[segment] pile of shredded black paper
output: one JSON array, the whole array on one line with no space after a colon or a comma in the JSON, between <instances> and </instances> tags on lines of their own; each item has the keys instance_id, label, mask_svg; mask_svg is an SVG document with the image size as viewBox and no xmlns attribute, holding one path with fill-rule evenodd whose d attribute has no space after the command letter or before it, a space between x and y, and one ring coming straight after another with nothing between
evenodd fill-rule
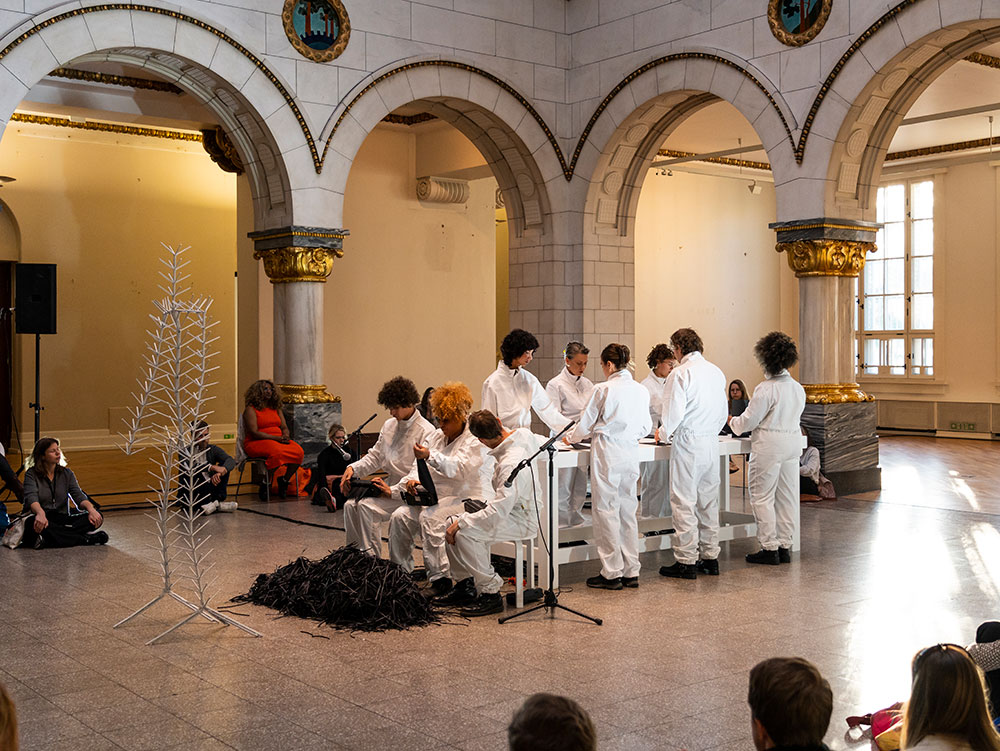
<instances>
[{"instance_id":1,"label":"pile of shredded black paper","mask_svg":"<svg viewBox=\"0 0 1000 751\"><path fill-rule=\"evenodd\" d=\"M259 574L248 593L231 598L233 602L247 602L272 608L284 614L315 620L338 629L373 632L427 625L441 619L408 574L398 565L390 561L369 556L352 547L343 547L316 561L301 557L269 574Z\"/></svg>"}]
</instances>

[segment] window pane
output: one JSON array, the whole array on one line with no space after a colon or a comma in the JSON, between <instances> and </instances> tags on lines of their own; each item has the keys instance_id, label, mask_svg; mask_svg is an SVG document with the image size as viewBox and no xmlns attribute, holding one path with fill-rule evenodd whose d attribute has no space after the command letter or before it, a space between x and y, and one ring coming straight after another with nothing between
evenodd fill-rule
<instances>
[{"instance_id":1,"label":"window pane","mask_svg":"<svg viewBox=\"0 0 1000 751\"><path fill-rule=\"evenodd\" d=\"M859 282L857 276L852 280L853 284L854 307L853 305L853 330L858 333L859 323L859 310L860 306L859 293ZM855 359L857 359L857 344L855 341Z\"/></svg>"},{"instance_id":2,"label":"window pane","mask_svg":"<svg viewBox=\"0 0 1000 751\"><path fill-rule=\"evenodd\" d=\"M881 348L882 340L876 339L865 339L864 343L865 361L865 372L869 374L877 374L879 370L878 366L882 363Z\"/></svg>"},{"instance_id":3,"label":"window pane","mask_svg":"<svg viewBox=\"0 0 1000 751\"><path fill-rule=\"evenodd\" d=\"M890 260L885 262L885 292L888 294L903 294L905 291L905 261L901 259Z\"/></svg>"},{"instance_id":4,"label":"window pane","mask_svg":"<svg viewBox=\"0 0 1000 751\"><path fill-rule=\"evenodd\" d=\"M885 262L881 261L874 262L868 261L865 266L864 270L865 290L866 295L878 295L884 293L884 270Z\"/></svg>"},{"instance_id":5,"label":"window pane","mask_svg":"<svg viewBox=\"0 0 1000 751\"><path fill-rule=\"evenodd\" d=\"M886 224L884 228L885 244L883 249L885 257L890 258L897 257L901 258L905 255L904 232L904 227L902 223Z\"/></svg>"},{"instance_id":6,"label":"window pane","mask_svg":"<svg viewBox=\"0 0 1000 751\"><path fill-rule=\"evenodd\" d=\"M885 219L884 213L885 187L879 187L877 191L876 204L877 211L876 220L879 223L884 223Z\"/></svg>"},{"instance_id":7,"label":"window pane","mask_svg":"<svg viewBox=\"0 0 1000 751\"><path fill-rule=\"evenodd\" d=\"M923 256L933 254L933 219L926 219L912 222L912 254Z\"/></svg>"},{"instance_id":8,"label":"window pane","mask_svg":"<svg viewBox=\"0 0 1000 751\"><path fill-rule=\"evenodd\" d=\"M911 217L914 219L926 219L933 217L933 210L934 198L933 191L934 185L933 181L928 180L913 184L911 195Z\"/></svg>"},{"instance_id":9,"label":"window pane","mask_svg":"<svg viewBox=\"0 0 1000 751\"><path fill-rule=\"evenodd\" d=\"M913 259L911 267L912 272L911 281L911 288L914 293L920 293L924 292L929 293L933 291L933 258L929 257L919 257Z\"/></svg>"},{"instance_id":10,"label":"window pane","mask_svg":"<svg viewBox=\"0 0 1000 751\"><path fill-rule=\"evenodd\" d=\"M885 299L885 317L884 324L885 330L889 331L902 330L905 325L905 299L902 294L897 296L887 296Z\"/></svg>"},{"instance_id":11,"label":"window pane","mask_svg":"<svg viewBox=\"0 0 1000 751\"><path fill-rule=\"evenodd\" d=\"M883 330L884 312L883 297L866 298L864 313L865 331L876 331ZM867 353L866 348L866 360L868 360Z\"/></svg>"},{"instance_id":12,"label":"window pane","mask_svg":"<svg viewBox=\"0 0 1000 751\"><path fill-rule=\"evenodd\" d=\"M900 222L904 220L905 216L905 194L904 185L899 184L895 185L886 186L885 190L884 205L884 219L881 221L890 222Z\"/></svg>"},{"instance_id":13,"label":"window pane","mask_svg":"<svg viewBox=\"0 0 1000 751\"><path fill-rule=\"evenodd\" d=\"M904 341L901 337L888 340L888 363L890 367L890 374L897 375L901 375L905 374L905 358Z\"/></svg>"},{"instance_id":14,"label":"window pane","mask_svg":"<svg viewBox=\"0 0 1000 751\"><path fill-rule=\"evenodd\" d=\"M933 295L929 294L920 294L912 296L911 319L911 328L921 330L928 330L933 328Z\"/></svg>"},{"instance_id":15,"label":"window pane","mask_svg":"<svg viewBox=\"0 0 1000 751\"><path fill-rule=\"evenodd\" d=\"M911 343L911 373L917 375L933 375L933 338L914 338Z\"/></svg>"}]
</instances>

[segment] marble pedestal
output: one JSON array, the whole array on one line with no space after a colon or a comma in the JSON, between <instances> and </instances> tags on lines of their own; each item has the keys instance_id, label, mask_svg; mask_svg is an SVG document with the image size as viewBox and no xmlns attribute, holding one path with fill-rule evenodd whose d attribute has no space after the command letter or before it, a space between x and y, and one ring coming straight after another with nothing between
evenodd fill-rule
<instances>
[{"instance_id":1,"label":"marble pedestal","mask_svg":"<svg viewBox=\"0 0 1000 751\"><path fill-rule=\"evenodd\" d=\"M299 404L283 404L282 406L292 439L301 445L305 454L303 466L308 467L315 465L318 454L329 444L328 436L329 426L333 423L340 423L342 419L342 405L338 402L331 403Z\"/></svg>"},{"instance_id":2,"label":"marble pedestal","mask_svg":"<svg viewBox=\"0 0 1000 751\"><path fill-rule=\"evenodd\" d=\"M876 405L872 402L823 405L819 404L807 404L802 416L802 423L809 432L811 443L820 451L823 474L831 480L839 496L881 489L880 469L878 465L878 440L876 432Z\"/></svg>"}]
</instances>

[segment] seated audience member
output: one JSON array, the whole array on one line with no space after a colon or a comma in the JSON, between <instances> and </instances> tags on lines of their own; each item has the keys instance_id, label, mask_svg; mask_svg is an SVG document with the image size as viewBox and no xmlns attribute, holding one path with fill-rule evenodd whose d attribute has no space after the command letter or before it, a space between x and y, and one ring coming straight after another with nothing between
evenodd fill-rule
<instances>
[{"instance_id":1,"label":"seated audience member","mask_svg":"<svg viewBox=\"0 0 1000 751\"><path fill-rule=\"evenodd\" d=\"M904 708L901 748L926 751L1000 751L1000 737L995 730L989 714L982 673L965 649L955 644L938 644L919 651L912 661L912 676L911 695Z\"/></svg>"},{"instance_id":2,"label":"seated audience member","mask_svg":"<svg viewBox=\"0 0 1000 751\"><path fill-rule=\"evenodd\" d=\"M966 648L973 660L984 673L991 709L991 716L995 721L1000 715L1000 622L994 621L988 621L981 624L977 629L976 642Z\"/></svg>"},{"instance_id":3,"label":"seated audience member","mask_svg":"<svg viewBox=\"0 0 1000 751\"><path fill-rule=\"evenodd\" d=\"M801 426L801 434L807 438L807 445L802 451L799 462L800 488L800 496L817 496L822 500L836 499L836 494L831 481L821 474L821 459L818 449L811 445L809 435L805 428ZM811 498L806 500L816 500Z\"/></svg>"},{"instance_id":4,"label":"seated audience member","mask_svg":"<svg viewBox=\"0 0 1000 751\"><path fill-rule=\"evenodd\" d=\"M597 751L597 734L593 723L587 712L576 702L569 698L545 693L538 693L528 698L514 714L508 729L508 750L513 751Z\"/></svg>"},{"instance_id":5,"label":"seated audience member","mask_svg":"<svg viewBox=\"0 0 1000 751\"><path fill-rule=\"evenodd\" d=\"M8 462L4 448L0 443L0 480L2 480L5 488L10 490L19 501L23 500L23 486Z\"/></svg>"},{"instance_id":6,"label":"seated audience member","mask_svg":"<svg viewBox=\"0 0 1000 751\"><path fill-rule=\"evenodd\" d=\"M335 423L330 426L328 433L331 444L319 453L316 466L311 474L309 485L306 490L312 493L312 505L326 506L331 513L344 506L345 497L340 488L340 482L348 465L354 462L357 458L348 444L346 430L341 424Z\"/></svg>"},{"instance_id":7,"label":"seated audience member","mask_svg":"<svg viewBox=\"0 0 1000 751\"><path fill-rule=\"evenodd\" d=\"M417 409L420 414L435 428L439 427L433 413L431 406L431 397L434 391L434 387L427 387L424 391Z\"/></svg>"},{"instance_id":8,"label":"seated audience member","mask_svg":"<svg viewBox=\"0 0 1000 751\"><path fill-rule=\"evenodd\" d=\"M24 508L34 514L33 518L26 519L22 545L36 547L65 547L108 543L108 534L99 529L104 521L102 515L80 487L72 470L60 464L62 457L58 439L45 436L36 443L32 452L32 466L25 472L24 487Z\"/></svg>"},{"instance_id":9,"label":"seated audience member","mask_svg":"<svg viewBox=\"0 0 1000 751\"><path fill-rule=\"evenodd\" d=\"M18 727L14 704L4 686L0 683L0 751L18 751Z\"/></svg>"},{"instance_id":10,"label":"seated audience member","mask_svg":"<svg viewBox=\"0 0 1000 751\"><path fill-rule=\"evenodd\" d=\"M236 464L235 460L219 447L209 443L210 427L205 421L201 420L194 425L195 434L195 464L205 466L196 481L203 480L194 487L193 503L201 508L204 514L209 515L216 511L233 512L239 507L236 501L226 501L229 477ZM182 489L179 493L179 500L185 503L189 500ZM180 460L181 473L185 472L184 461Z\"/></svg>"},{"instance_id":11,"label":"seated audience member","mask_svg":"<svg viewBox=\"0 0 1000 751\"><path fill-rule=\"evenodd\" d=\"M730 417L736 417L742 415L749 403L749 395L743 382L739 379L734 379L729 385L727 391L728 408ZM732 474L738 471L738 467L732 457L729 458L729 472ZM728 423L723 427L720 435L734 435ZM747 437L751 434L748 432L738 437Z\"/></svg>"},{"instance_id":12,"label":"seated audience member","mask_svg":"<svg viewBox=\"0 0 1000 751\"><path fill-rule=\"evenodd\" d=\"M304 453L300 445L290 439L290 435L281 407L281 393L272 381L263 379L253 383L245 392L245 408L242 416L244 425L244 449L249 458L264 458L269 475L282 466L286 465L286 472L277 481L277 497L285 498L290 481L303 461ZM263 501L267 496L267 484L270 478L264 477L259 488L259 496Z\"/></svg>"},{"instance_id":13,"label":"seated audience member","mask_svg":"<svg viewBox=\"0 0 1000 751\"><path fill-rule=\"evenodd\" d=\"M827 751L823 738L828 728L833 706L832 692L829 684L814 665L801 658L780 658L776 657L760 662L750 671L748 701L751 711L751 728L753 741L757 751L797 749L795 751Z\"/></svg>"}]
</instances>

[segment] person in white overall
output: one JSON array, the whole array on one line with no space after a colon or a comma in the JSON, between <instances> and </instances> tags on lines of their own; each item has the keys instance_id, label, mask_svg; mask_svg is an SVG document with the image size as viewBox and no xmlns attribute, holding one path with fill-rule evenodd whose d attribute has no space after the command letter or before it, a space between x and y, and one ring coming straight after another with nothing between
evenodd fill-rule
<instances>
[{"instance_id":1,"label":"person in white overall","mask_svg":"<svg viewBox=\"0 0 1000 751\"><path fill-rule=\"evenodd\" d=\"M669 514L669 466L667 462L653 461L640 464L640 506L639 513L641 518L663 517ZM647 357L647 364L651 372L641 383L650 393L650 414L653 428L659 428L667 379L671 371L678 364L668 344L660 343L653 347Z\"/></svg>"},{"instance_id":2,"label":"person in white overall","mask_svg":"<svg viewBox=\"0 0 1000 751\"><path fill-rule=\"evenodd\" d=\"M727 418L726 379L721 370L703 357L703 342L694 330L683 327L671 336L672 350L682 358L668 378L658 438L671 441L670 472L670 496L672 520L676 533L673 565L660 567L660 575L673 578L695 579L698 573L718 576L719 534L719 433Z\"/></svg>"},{"instance_id":3,"label":"person in white overall","mask_svg":"<svg viewBox=\"0 0 1000 751\"><path fill-rule=\"evenodd\" d=\"M441 425L425 442L413 446L414 465L410 472L391 488L391 497L401 503L392 513L389 522L389 558L409 572L414 571L413 554L417 535L423 539L423 558L432 596L446 594L451 588L449 565L445 547L445 531L453 517L464 512L463 500L471 498L480 499L483 494L480 479L481 451L480 443L468 430L467 419L473 405L472 395L467 386L459 382L448 382L434 389L430 399L431 411ZM403 491L415 495L419 481L416 460L425 459L437 496L437 504L429 506L413 506L403 502Z\"/></svg>"},{"instance_id":4,"label":"person in white overall","mask_svg":"<svg viewBox=\"0 0 1000 751\"><path fill-rule=\"evenodd\" d=\"M588 362L589 349L582 342L570 341L564 351L565 367L547 383L545 391L566 422L578 420L594 389L594 383L584 375ZM588 468L584 466L559 471L557 477L558 491L559 527L575 526L584 523L582 509L586 499L588 479Z\"/></svg>"},{"instance_id":5,"label":"person in white overall","mask_svg":"<svg viewBox=\"0 0 1000 751\"><path fill-rule=\"evenodd\" d=\"M601 365L607 380L597 385L578 423L563 440L569 443L591 438L592 500L592 514L595 537L601 564L601 573L585 580L588 587L619 590L624 587L637 588L640 565L638 554L637 485L639 474L638 441L650 432L652 425L649 409L649 392L634 380L627 368L630 357L628 346L612 342L601 352Z\"/></svg>"},{"instance_id":6,"label":"person in white overall","mask_svg":"<svg viewBox=\"0 0 1000 751\"><path fill-rule=\"evenodd\" d=\"M729 418L729 426L737 436L751 430L751 452L749 466L749 482L750 502L757 525L757 536L762 550L745 555L749 563L776 565L790 561L791 548L798 518L799 498L798 468L801 451L801 435L800 422L805 403L804 388L788 374L788 369L799 360L795 341L784 333L775 331L767 334L756 343L754 353L764 370L765 380L756 387L745 411L739 416Z\"/></svg>"},{"instance_id":7,"label":"person in white overall","mask_svg":"<svg viewBox=\"0 0 1000 751\"><path fill-rule=\"evenodd\" d=\"M349 497L352 476L362 478L375 472L387 472L387 478L374 481L382 493L386 493L406 475L414 464L413 445L424 442L435 428L414 408L421 398L411 380L398 376L383 384L377 398L379 404L389 410L391 417L382 426L376 443L365 456L347 467L341 481L341 491ZM347 545L352 545L376 557L381 557L381 537L379 524L388 520L392 511L400 504L399 500L386 497L346 500L344 508L344 520Z\"/></svg>"}]
</instances>

